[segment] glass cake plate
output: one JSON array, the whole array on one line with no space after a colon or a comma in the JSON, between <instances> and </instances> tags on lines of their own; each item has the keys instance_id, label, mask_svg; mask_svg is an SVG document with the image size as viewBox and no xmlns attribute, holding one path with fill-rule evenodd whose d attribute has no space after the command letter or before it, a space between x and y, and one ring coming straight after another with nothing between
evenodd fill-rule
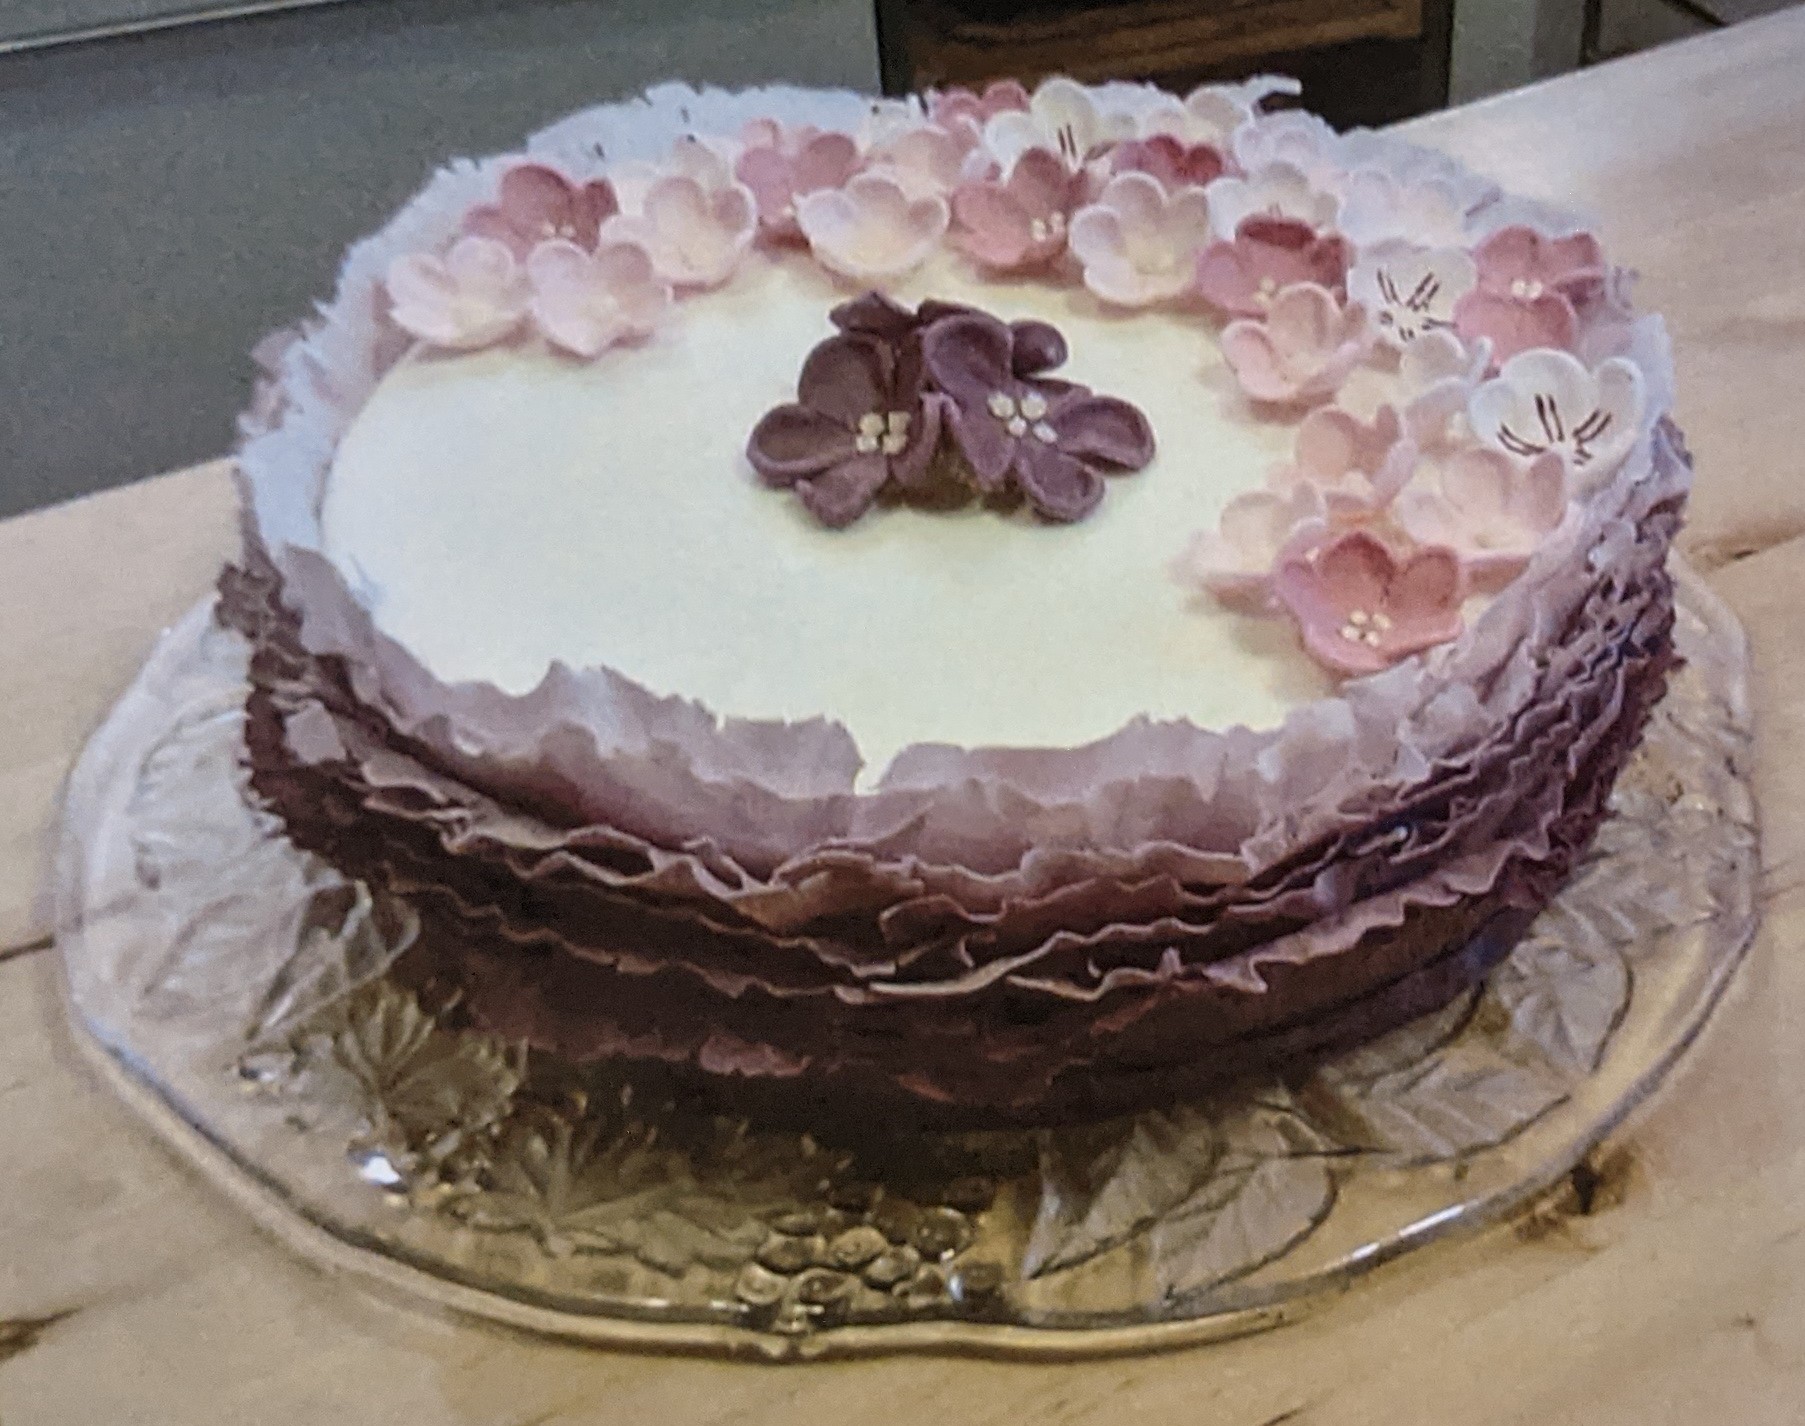
<instances>
[{"instance_id":1,"label":"glass cake plate","mask_svg":"<svg viewBox=\"0 0 1805 1426\"><path fill-rule=\"evenodd\" d=\"M239 757L247 646L200 605L168 633L71 774L55 869L56 930L78 1040L129 1104L207 1178L297 1252L381 1287L478 1317L588 1342L688 1347L780 1359L925 1348L1048 1357L1159 1347L1244 1333L1288 1320L1387 1258L1510 1215L1561 1179L1654 1088L1706 1019L1755 930L1757 857L1742 635L1730 613L1684 574L1677 637L1687 660L1614 794L1610 819L1569 885L1487 983L1446 1009L1287 1081L1256 1085L1221 1100L1064 1131L945 1134L855 1150L648 1101L605 1072L574 1070L483 1035L442 1027L383 972L419 932L409 911L289 845L275 819L247 803Z\"/></svg>"}]
</instances>

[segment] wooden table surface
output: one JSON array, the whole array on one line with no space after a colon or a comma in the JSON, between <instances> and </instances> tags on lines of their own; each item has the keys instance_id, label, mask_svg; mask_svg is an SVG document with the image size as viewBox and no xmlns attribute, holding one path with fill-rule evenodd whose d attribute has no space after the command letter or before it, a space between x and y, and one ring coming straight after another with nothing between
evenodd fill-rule
<instances>
[{"instance_id":1,"label":"wooden table surface","mask_svg":"<svg viewBox=\"0 0 1805 1426\"><path fill-rule=\"evenodd\" d=\"M1223 1423L1227 1426L1347 1423L1797 1423L1805 1420L1805 960L1805 760L1790 751L1805 744L1805 400L1805 8L1415 123L1412 132L1524 192L1585 203L1601 215L1611 249L1645 273L1644 303L1668 315L1679 356L1679 414L1698 456L1698 489L1684 545L1749 628L1755 655L1759 790L1765 814L1765 930L1714 1023L1661 1093L1603 1153L1604 1184L1583 1214L1575 1203L1388 1267L1309 1320L1263 1336L1160 1356L1056 1366L909 1358L788 1369L593 1351L522 1338L379 1302L284 1255L164 1151L82 1070L65 1030L35 885L58 782L80 743L166 623L201 594L233 540L230 498L222 464L177 474L0 525L0 689L0 1424L206 1426L297 1423L517 1426L648 1423L834 1426L875 1416L946 1423Z\"/></svg>"}]
</instances>

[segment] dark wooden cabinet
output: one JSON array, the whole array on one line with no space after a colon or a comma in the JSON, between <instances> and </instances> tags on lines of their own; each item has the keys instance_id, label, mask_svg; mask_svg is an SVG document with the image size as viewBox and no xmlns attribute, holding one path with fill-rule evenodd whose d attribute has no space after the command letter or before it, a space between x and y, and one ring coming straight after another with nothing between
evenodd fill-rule
<instances>
[{"instance_id":1,"label":"dark wooden cabinet","mask_svg":"<svg viewBox=\"0 0 1805 1426\"><path fill-rule=\"evenodd\" d=\"M1180 91L1206 79L1235 78L1262 71L1290 72L1305 81L1305 103L1340 125L1385 123L1441 106L1446 102L1451 0L877 0L886 85L892 92L1011 76L1030 82L1056 72L1091 81L1115 78L1151 80Z\"/></svg>"}]
</instances>

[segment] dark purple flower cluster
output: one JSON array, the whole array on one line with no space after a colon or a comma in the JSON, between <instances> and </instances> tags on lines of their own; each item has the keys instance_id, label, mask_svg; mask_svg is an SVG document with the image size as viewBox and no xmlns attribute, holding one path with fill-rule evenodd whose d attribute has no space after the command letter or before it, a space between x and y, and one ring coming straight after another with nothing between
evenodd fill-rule
<instances>
[{"instance_id":1,"label":"dark purple flower cluster","mask_svg":"<svg viewBox=\"0 0 1805 1426\"><path fill-rule=\"evenodd\" d=\"M1008 323L973 308L931 301L912 312L874 291L830 313L838 332L809 353L798 383L798 400L767 412L751 433L747 456L768 485L793 489L816 517L832 528L844 527L864 513L887 488L903 498L926 489L943 435L961 458L961 473L976 493L989 497L1017 494L1042 518L1066 523L1086 516L1102 499L1105 474L1143 468L1155 453L1151 427L1136 406L1047 375L1068 356L1064 338L1051 324L1035 321Z\"/></svg>"}]
</instances>

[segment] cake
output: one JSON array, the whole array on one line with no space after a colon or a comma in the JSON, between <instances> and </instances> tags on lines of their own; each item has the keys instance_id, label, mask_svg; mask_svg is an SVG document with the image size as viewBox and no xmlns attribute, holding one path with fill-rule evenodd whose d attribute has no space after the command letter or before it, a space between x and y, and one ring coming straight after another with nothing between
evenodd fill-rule
<instances>
[{"instance_id":1,"label":"cake","mask_svg":"<svg viewBox=\"0 0 1805 1426\"><path fill-rule=\"evenodd\" d=\"M268 372L238 450L245 551L222 578L220 615L253 646L245 748L253 788L294 840L409 908L411 930L388 974L455 1017L561 1063L653 1078L704 1100L803 1123L983 1126L1060 1123L1184 1099L1378 1035L1453 998L1504 955L1583 852L1674 661L1666 555L1689 487L1665 337L1583 218L1513 198L1447 159L1379 133L1336 134L1269 79L1191 93L1056 80L879 102L844 93L667 91L564 120L514 155L446 167L384 230L350 250L334 301L262 351Z\"/></svg>"}]
</instances>

